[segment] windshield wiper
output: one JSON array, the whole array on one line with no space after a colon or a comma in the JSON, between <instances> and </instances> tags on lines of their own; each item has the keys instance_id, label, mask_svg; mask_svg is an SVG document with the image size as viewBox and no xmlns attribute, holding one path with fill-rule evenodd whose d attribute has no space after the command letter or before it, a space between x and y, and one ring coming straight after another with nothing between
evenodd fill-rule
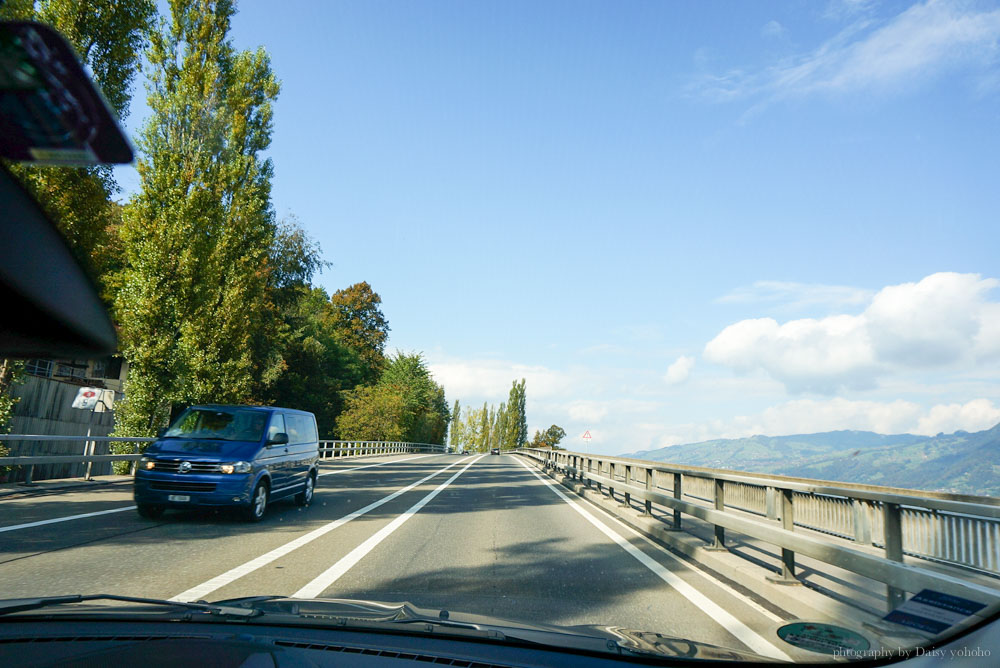
<instances>
[{"instance_id":1,"label":"windshield wiper","mask_svg":"<svg viewBox=\"0 0 1000 668\"><path fill-rule=\"evenodd\" d=\"M106 600L165 606L208 613L213 616L233 618L250 618L265 614L260 610L249 608L203 603L196 603L134 597L106 594L94 594L90 595L74 595L0 600L0 616L26 611L96 600Z\"/></svg>"}]
</instances>

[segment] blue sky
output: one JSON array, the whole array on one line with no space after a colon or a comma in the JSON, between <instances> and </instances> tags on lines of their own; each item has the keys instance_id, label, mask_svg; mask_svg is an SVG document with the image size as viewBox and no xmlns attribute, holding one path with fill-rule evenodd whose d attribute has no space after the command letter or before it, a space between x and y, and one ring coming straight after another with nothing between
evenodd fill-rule
<instances>
[{"instance_id":1,"label":"blue sky","mask_svg":"<svg viewBox=\"0 0 1000 668\"><path fill-rule=\"evenodd\" d=\"M564 426L571 448L589 428L593 450L616 453L716 437L850 428L927 433L986 428L1000 421L1000 131L1000 4L993 2L516 2L296 2L283 5L245 0L233 22L233 40L240 48L266 47L283 88L275 110L273 199L278 216L296 215L334 265L318 279L330 291L367 279L379 293L392 330L389 348L423 351L448 396L466 405L503 400L513 378L527 377L529 427ZM134 132L146 112L139 89L128 124ZM137 186L135 174L119 171L126 193Z\"/></svg>"}]
</instances>

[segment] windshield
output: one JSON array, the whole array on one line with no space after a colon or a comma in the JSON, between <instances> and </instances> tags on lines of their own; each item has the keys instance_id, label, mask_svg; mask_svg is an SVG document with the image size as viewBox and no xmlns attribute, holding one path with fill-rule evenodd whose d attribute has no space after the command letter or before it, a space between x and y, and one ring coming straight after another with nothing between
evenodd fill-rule
<instances>
[{"instance_id":1,"label":"windshield","mask_svg":"<svg viewBox=\"0 0 1000 668\"><path fill-rule=\"evenodd\" d=\"M178 417L164 433L165 438L210 439L236 441L260 441L267 423L268 414L261 411L251 410L210 408L188 408Z\"/></svg>"},{"instance_id":2,"label":"windshield","mask_svg":"<svg viewBox=\"0 0 1000 668\"><path fill-rule=\"evenodd\" d=\"M87 277L117 338L117 349L94 359L77 350L0 361L0 598L85 594L211 602L259 595L403 604L459 625L468 614L601 633L599 646L655 652L693 642L793 663L918 656L993 616L1000 607L1000 9L998 0L770 0L763 2L572 0L302 2L285 4L223 0L0 0L0 19L49 23L69 41L135 150L129 165L47 165L2 159L0 226L23 229L4 198L8 181L36 200ZM1 37L0 92L0 114L27 113L9 95L44 99L44 51L29 39ZM77 298L42 279L62 275L56 265L39 274L35 311L3 283L5 318L45 344L47 297ZM31 157L91 158L98 145L83 132ZM0 274L30 275L15 242ZM71 100L58 110L65 128L87 127Z\"/></svg>"}]
</instances>

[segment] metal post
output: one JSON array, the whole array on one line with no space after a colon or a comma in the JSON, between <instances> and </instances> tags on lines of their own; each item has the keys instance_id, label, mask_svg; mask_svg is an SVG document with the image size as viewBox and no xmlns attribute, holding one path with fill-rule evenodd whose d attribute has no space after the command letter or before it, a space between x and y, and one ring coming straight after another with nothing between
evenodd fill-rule
<instances>
[{"instance_id":1,"label":"metal post","mask_svg":"<svg viewBox=\"0 0 1000 668\"><path fill-rule=\"evenodd\" d=\"M798 585L802 583L795 576L795 552L789 549L781 548L781 570L779 576L767 576L768 581L776 584L791 585ZM781 489L781 520L783 530L794 531L794 491L787 489Z\"/></svg>"},{"instance_id":2,"label":"metal post","mask_svg":"<svg viewBox=\"0 0 1000 668\"><path fill-rule=\"evenodd\" d=\"M609 473L608 477L611 482L608 486L608 491L611 499L614 500L615 499L614 492L614 483L616 482L615 473L615 469L616 467L614 462L609 462L608 467Z\"/></svg>"},{"instance_id":3,"label":"metal post","mask_svg":"<svg viewBox=\"0 0 1000 668\"><path fill-rule=\"evenodd\" d=\"M714 507L716 511L723 512L725 511L724 481L720 479L714 479ZM725 543L725 528L719 525L714 525L714 537L712 545L706 549L714 551L721 551L726 550Z\"/></svg>"},{"instance_id":4,"label":"metal post","mask_svg":"<svg viewBox=\"0 0 1000 668\"><path fill-rule=\"evenodd\" d=\"M90 419L86 436L87 440L85 441L84 456L93 456L93 449L94 443L90 440L92 428L92 422L94 411L91 409ZM86 469L84 479L88 481L92 480L92 459L86 463Z\"/></svg>"},{"instance_id":5,"label":"metal post","mask_svg":"<svg viewBox=\"0 0 1000 668\"><path fill-rule=\"evenodd\" d=\"M886 559L898 562L903 562L901 513L899 504L883 502L883 515L885 554ZM900 589L887 585L887 608L891 612L905 601L905 592Z\"/></svg>"},{"instance_id":6,"label":"metal post","mask_svg":"<svg viewBox=\"0 0 1000 668\"><path fill-rule=\"evenodd\" d=\"M766 489L765 506L767 519L774 520L778 520L776 497L776 488L772 486L767 486Z\"/></svg>"},{"instance_id":7,"label":"metal post","mask_svg":"<svg viewBox=\"0 0 1000 668\"><path fill-rule=\"evenodd\" d=\"M682 488L682 476L678 471L673 474L673 496L677 501L681 500L683 491ZM670 530L678 531L682 530L681 510L675 508L673 511L673 521Z\"/></svg>"},{"instance_id":8,"label":"metal post","mask_svg":"<svg viewBox=\"0 0 1000 668\"><path fill-rule=\"evenodd\" d=\"M655 470L651 468L645 468L645 487L647 495L653 492L655 486L653 481L654 481ZM652 515L652 501L647 497L644 502L644 515L648 516Z\"/></svg>"},{"instance_id":9,"label":"metal post","mask_svg":"<svg viewBox=\"0 0 1000 668\"><path fill-rule=\"evenodd\" d=\"M624 484L625 490L623 494L624 498L622 505L626 507L631 507L631 495L627 488L630 483L632 467L626 464L625 467L625 477Z\"/></svg>"},{"instance_id":10,"label":"metal post","mask_svg":"<svg viewBox=\"0 0 1000 668\"><path fill-rule=\"evenodd\" d=\"M871 528L870 503L861 499L852 499L853 515L854 533L855 543L861 545L872 545Z\"/></svg>"}]
</instances>

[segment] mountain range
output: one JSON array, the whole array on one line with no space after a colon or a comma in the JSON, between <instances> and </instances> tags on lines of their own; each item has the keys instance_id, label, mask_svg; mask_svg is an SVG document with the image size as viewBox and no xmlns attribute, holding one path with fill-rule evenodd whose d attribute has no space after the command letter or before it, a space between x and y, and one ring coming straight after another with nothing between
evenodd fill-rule
<instances>
[{"instance_id":1,"label":"mountain range","mask_svg":"<svg viewBox=\"0 0 1000 668\"><path fill-rule=\"evenodd\" d=\"M991 429L973 433L962 431L930 437L910 434L885 435L866 431L838 431L782 436L754 436L746 438L713 440L637 452L625 456L642 459L697 466L923 490L1000 497L1000 423Z\"/></svg>"}]
</instances>

